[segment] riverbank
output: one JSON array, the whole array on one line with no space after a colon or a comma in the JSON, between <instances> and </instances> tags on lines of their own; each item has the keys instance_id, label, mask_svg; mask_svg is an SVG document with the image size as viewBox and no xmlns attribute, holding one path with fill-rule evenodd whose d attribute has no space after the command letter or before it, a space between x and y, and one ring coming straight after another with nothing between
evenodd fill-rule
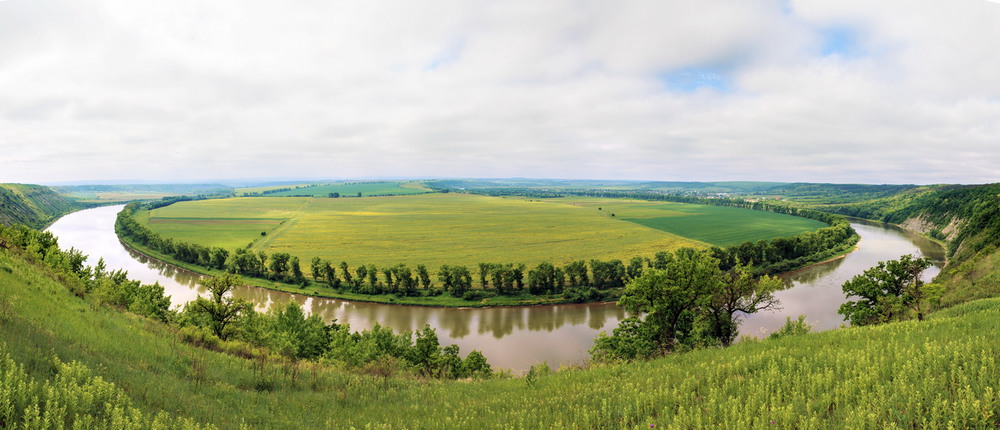
<instances>
[{"instance_id":1,"label":"riverbank","mask_svg":"<svg viewBox=\"0 0 1000 430\"><path fill-rule=\"evenodd\" d=\"M614 301L603 300L583 302L578 302L560 295L530 295L526 294L510 296L502 295L481 298L477 301L467 300L444 293L439 295L399 296L393 294L371 295L347 292L338 292L311 282L305 287L279 282L250 277L243 277L245 283L249 286L312 297L381 304L433 307L468 308L523 307L586 303L609 303ZM128 248L147 257L189 272L205 276L221 276L223 271L183 262L164 254L140 245L119 235L119 241ZM620 295L619 290L614 295Z\"/></svg>"}]
</instances>

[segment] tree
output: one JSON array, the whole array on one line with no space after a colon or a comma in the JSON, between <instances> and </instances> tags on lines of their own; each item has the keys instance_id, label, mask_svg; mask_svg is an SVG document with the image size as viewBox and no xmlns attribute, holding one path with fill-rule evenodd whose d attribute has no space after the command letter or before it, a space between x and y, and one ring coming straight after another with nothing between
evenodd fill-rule
<instances>
[{"instance_id":1,"label":"tree","mask_svg":"<svg viewBox=\"0 0 1000 430\"><path fill-rule=\"evenodd\" d=\"M325 278L329 287L333 288L340 288L340 281L336 273L336 268L328 261L324 260L322 266L321 264L320 270L323 274L323 278Z\"/></svg>"},{"instance_id":2,"label":"tree","mask_svg":"<svg viewBox=\"0 0 1000 430\"><path fill-rule=\"evenodd\" d=\"M626 277L630 280L638 277L642 274L644 262L645 261L641 256L636 256L631 259L626 269Z\"/></svg>"},{"instance_id":3,"label":"tree","mask_svg":"<svg viewBox=\"0 0 1000 430\"><path fill-rule=\"evenodd\" d=\"M339 266L343 275L345 285L350 286L352 283L352 276L348 264L344 261L342 261Z\"/></svg>"},{"instance_id":4,"label":"tree","mask_svg":"<svg viewBox=\"0 0 1000 430\"><path fill-rule=\"evenodd\" d=\"M324 261L318 257L312 257L310 265L310 271L314 279L317 283L322 281L325 274L326 273L322 270L323 268Z\"/></svg>"},{"instance_id":5,"label":"tree","mask_svg":"<svg viewBox=\"0 0 1000 430\"><path fill-rule=\"evenodd\" d=\"M912 308L917 314L918 320L922 320L925 302L934 291L928 291L921 279L922 272L932 264L928 258L918 258L911 255L905 255L896 260L884 261L856 276L841 286L847 297L860 297L859 301L849 301L841 305L838 312L856 326L882 323L895 320L906 319L906 308Z\"/></svg>"},{"instance_id":6,"label":"tree","mask_svg":"<svg viewBox=\"0 0 1000 430\"><path fill-rule=\"evenodd\" d=\"M441 281L443 287L446 291L450 291L453 296L458 297L462 297L466 291L470 289L472 285L472 277L470 272L466 266L456 266L442 265L438 273L439 280Z\"/></svg>"},{"instance_id":7,"label":"tree","mask_svg":"<svg viewBox=\"0 0 1000 430\"><path fill-rule=\"evenodd\" d=\"M288 270L288 263L291 257L288 253L275 253L271 255L271 260L269 267L271 274L273 280L285 280L286 274Z\"/></svg>"},{"instance_id":8,"label":"tree","mask_svg":"<svg viewBox=\"0 0 1000 430\"><path fill-rule=\"evenodd\" d=\"M410 358L412 363L425 375L431 375L435 372L440 361L441 350L436 332L428 323L423 329L416 332L416 338L414 347L410 350L411 354Z\"/></svg>"},{"instance_id":9,"label":"tree","mask_svg":"<svg viewBox=\"0 0 1000 430\"><path fill-rule=\"evenodd\" d=\"M291 282L302 286L306 286L308 282L303 273L301 269L299 258L297 257L291 257L289 262L289 266L291 270Z\"/></svg>"},{"instance_id":10,"label":"tree","mask_svg":"<svg viewBox=\"0 0 1000 430\"><path fill-rule=\"evenodd\" d=\"M226 296L234 287L242 284L242 280L238 275L228 273L218 277L204 279L200 282L210 292L210 298L197 297L189 306L193 312L205 314L209 320L209 325L215 335L224 340L231 335L232 324L242 315L253 311L252 305L244 300Z\"/></svg>"},{"instance_id":11,"label":"tree","mask_svg":"<svg viewBox=\"0 0 1000 430\"><path fill-rule=\"evenodd\" d=\"M432 286L432 282L430 278L429 273L426 266L422 265L417 265L417 274L421 285L424 289L428 289Z\"/></svg>"},{"instance_id":12,"label":"tree","mask_svg":"<svg viewBox=\"0 0 1000 430\"><path fill-rule=\"evenodd\" d=\"M729 346L738 334L739 321L740 313L749 314L764 310L778 309L780 303L774 296L774 292L784 288L784 283L778 278L769 276L753 277L750 266L738 265L727 272L720 287L713 292L707 306L710 335L720 341L723 346Z\"/></svg>"},{"instance_id":13,"label":"tree","mask_svg":"<svg viewBox=\"0 0 1000 430\"><path fill-rule=\"evenodd\" d=\"M619 303L631 316L622 321L610 337L605 335L599 336L591 353L596 359L609 358L643 358L671 351L680 343L694 339L693 322L708 303L712 293L720 288L723 280L718 261L706 252L683 247L659 269L655 268L646 271L626 285Z\"/></svg>"},{"instance_id":14,"label":"tree","mask_svg":"<svg viewBox=\"0 0 1000 430\"><path fill-rule=\"evenodd\" d=\"M331 340L328 327L317 314L306 317L300 305L291 299L283 308L275 307L269 312L271 344L272 348L283 353L288 356L298 358L315 358L321 355L328 349Z\"/></svg>"}]
</instances>

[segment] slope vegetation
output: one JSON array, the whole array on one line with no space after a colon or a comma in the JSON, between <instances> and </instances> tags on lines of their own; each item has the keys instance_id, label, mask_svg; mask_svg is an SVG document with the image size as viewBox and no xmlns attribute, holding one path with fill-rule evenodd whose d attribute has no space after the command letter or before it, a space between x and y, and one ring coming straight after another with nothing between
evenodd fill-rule
<instances>
[{"instance_id":1,"label":"slope vegetation","mask_svg":"<svg viewBox=\"0 0 1000 430\"><path fill-rule=\"evenodd\" d=\"M38 185L16 184L0 184L0 224L8 225L21 224L34 228L40 228L44 227L57 218L65 214L83 208L76 201L58 194L48 187Z\"/></svg>"},{"instance_id":2,"label":"slope vegetation","mask_svg":"<svg viewBox=\"0 0 1000 430\"><path fill-rule=\"evenodd\" d=\"M826 206L823 210L903 225L946 243L948 247L949 264L936 280L946 286L942 300L943 307L979 298L1000 296L1000 212L1000 184L980 185L945 185L916 188L887 197L848 204Z\"/></svg>"},{"instance_id":3,"label":"slope vegetation","mask_svg":"<svg viewBox=\"0 0 1000 430\"><path fill-rule=\"evenodd\" d=\"M742 428L747 427L810 428L942 427L993 428L997 425L1000 344L995 335L1000 327L1000 299L983 300L949 309L924 322L908 322L743 343L727 349L709 349L674 355L653 361L550 373L538 367L528 377L481 381L432 381L383 375L375 369L368 374L347 373L322 364L258 362L193 347L160 323L80 299L43 267L27 260L15 249L0 249L0 339L9 357L31 380L48 380L65 372L59 362L73 362L78 372L90 372L121 389L128 398L114 400L141 414L165 422L164 411L187 426L195 422L226 428L650 428ZM0 387L11 388L26 380L16 372L0 372ZM4 415L16 419L33 413L31 400L13 404L26 406ZM9 391L0 390L0 404Z\"/></svg>"}]
</instances>

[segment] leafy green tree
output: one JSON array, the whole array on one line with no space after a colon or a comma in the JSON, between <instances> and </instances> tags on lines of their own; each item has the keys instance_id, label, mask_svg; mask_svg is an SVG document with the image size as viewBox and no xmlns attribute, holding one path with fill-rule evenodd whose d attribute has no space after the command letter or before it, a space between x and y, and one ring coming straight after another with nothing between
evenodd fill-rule
<instances>
[{"instance_id":1,"label":"leafy green tree","mask_svg":"<svg viewBox=\"0 0 1000 430\"><path fill-rule=\"evenodd\" d=\"M435 330L426 324L423 329L416 332L414 346L411 352L411 362L419 369L421 373L428 376L435 373L440 363L441 354L441 350L438 338Z\"/></svg>"},{"instance_id":2,"label":"leafy green tree","mask_svg":"<svg viewBox=\"0 0 1000 430\"><path fill-rule=\"evenodd\" d=\"M317 283L322 281L325 274L323 270L323 265L324 261L318 257L312 257L310 264L310 271L314 279Z\"/></svg>"},{"instance_id":3,"label":"leafy green tree","mask_svg":"<svg viewBox=\"0 0 1000 430\"><path fill-rule=\"evenodd\" d=\"M459 355L460 350L458 346L453 344L443 348L440 356L439 367L441 373L446 376L452 379L457 379L466 377L461 357Z\"/></svg>"},{"instance_id":4,"label":"leafy green tree","mask_svg":"<svg viewBox=\"0 0 1000 430\"><path fill-rule=\"evenodd\" d=\"M723 277L716 260L707 253L689 248L681 248L663 269L650 269L627 284L618 303L632 316L623 321L612 337L620 338L597 342L591 352L594 357L615 357L648 356L673 350L678 343L688 342L695 335L690 324L708 303L713 292L721 288ZM603 348L627 348L635 348L635 353L623 353L619 351L607 351Z\"/></svg>"},{"instance_id":5,"label":"leafy green tree","mask_svg":"<svg viewBox=\"0 0 1000 430\"><path fill-rule=\"evenodd\" d=\"M442 282L442 287L456 297L462 297L466 291L470 289L472 285L472 277L467 267L463 266L456 266L442 265L438 273L439 280Z\"/></svg>"},{"instance_id":6,"label":"leafy green tree","mask_svg":"<svg viewBox=\"0 0 1000 430\"><path fill-rule=\"evenodd\" d=\"M271 261L269 265L270 274L274 280L285 280L289 269L288 263L292 257L287 253L275 253L271 255Z\"/></svg>"},{"instance_id":7,"label":"leafy green tree","mask_svg":"<svg viewBox=\"0 0 1000 430\"><path fill-rule=\"evenodd\" d=\"M300 285L304 287L309 283L302 272L299 257L291 257L289 262L289 266L291 271L290 279L292 283Z\"/></svg>"},{"instance_id":8,"label":"leafy green tree","mask_svg":"<svg viewBox=\"0 0 1000 430\"><path fill-rule=\"evenodd\" d=\"M418 276L421 287L425 289L432 287L432 282L427 269L423 264L416 266L417 272L417 276Z\"/></svg>"},{"instance_id":9,"label":"leafy green tree","mask_svg":"<svg viewBox=\"0 0 1000 430\"><path fill-rule=\"evenodd\" d=\"M590 285L587 266L584 261L575 261L566 265L564 272L568 278L569 286L572 287L585 286Z\"/></svg>"},{"instance_id":10,"label":"leafy green tree","mask_svg":"<svg viewBox=\"0 0 1000 430\"><path fill-rule=\"evenodd\" d=\"M271 345L273 349L291 357L309 359L319 357L329 348L330 338L329 331L326 325L318 315L313 315L306 317L300 305L291 299L283 308L275 307L269 314L271 321L270 327Z\"/></svg>"},{"instance_id":11,"label":"leafy green tree","mask_svg":"<svg viewBox=\"0 0 1000 430\"><path fill-rule=\"evenodd\" d=\"M724 274L724 279L719 288L712 292L706 308L709 324L710 335L716 339L724 346L729 346L736 337L738 333L740 315L755 313L763 310L778 309L779 301L774 297L774 293L784 287L784 283L779 278L768 276L754 277L749 266L739 265Z\"/></svg>"},{"instance_id":12,"label":"leafy green tree","mask_svg":"<svg viewBox=\"0 0 1000 430\"><path fill-rule=\"evenodd\" d=\"M337 275L336 268L328 261L324 260L319 270L323 273L323 278L326 279L328 286L332 288L340 288L340 280Z\"/></svg>"},{"instance_id":13,"label":"leafy green tree","mask_svg":"<svg viewBox=\"0 0 1000 430\"><path fill-rule=\"evenodd\" d=\"M369 265L367 271L368 282L370 286L371 286L373 290L378 290L380 286L378 279L378 268L374 265Z\"/></svg>"},{"instance_id":14,"label":"leafy green tree","mask_svg":"<svg viewBox=\"0 0 1000 430\"><path fill-rule=\"evenodd\" d=\"M641 256L636 256L631 259L626 269L626 278L629 280L639 277L642 273L645 260Z\"/></svg>"},{"instance_id":15,"label":"leafy green tree","mask_svg":"<svg viewBox=\"0 0 1000 430\"><path fill-rule=\"evenodd\" d=\"M342 261L339 266L343 277L344 284L350 286L352 283L352 276L348 264L344 261Z\"/></svg>"},{"instance_id":16,"label":"leafy green tree","mask_svg":"<svg viewBox=\"0 0 1000 430\"><path fill-rule=\"evenodd\" d=\"M911 255L905 255L896 260L884 261L856 276L841 286L848 298L859 296L860 300L843 303L838 311L855 326L883 323L907 318L907 308L912 308L917 314L918 319L922 320L926 302L931 295L921 279L922 272L932 264L928 258L918 258Z\"/></svg>"},{"instance_id":17,"label":"leafy green tree","mask_svg":"<svg viewBox=\"0 0 1000 430\"><path fill-rule=\"evenodd\" d=\"M188 309L192 312L205 315L209 322L209 326L216 336L225 341L232 333L233 323L243 314L254 311L252 306L249 302L226 295L235 287L243 283L239 276L227 273L217 277L203 279L201 283L210 293L209 299L200 296L190 303Z\"/></svg>"}]
</instances>

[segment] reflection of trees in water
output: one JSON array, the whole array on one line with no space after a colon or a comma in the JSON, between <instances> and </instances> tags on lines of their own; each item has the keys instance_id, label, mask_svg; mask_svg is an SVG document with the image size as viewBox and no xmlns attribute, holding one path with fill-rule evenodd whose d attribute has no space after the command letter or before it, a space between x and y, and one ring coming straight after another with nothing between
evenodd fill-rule
<instances>
[{"instance_id":1,"label":"reflection of trees in water","mask_svg":"<svg viewBox=\"0 0 1000 430\"><path fill-rule=\"evenodd\" d=\"M485 309L478 330L479 334L490 333L496 338L499 339L505 336L513 333L515 326L519 328L524 326L523 318L524 314L520 309L512 308L495 308L491 309Z\"/></svg>"},{"instance_id":2,"label":"reflection of trees in water","mask_svg":"<svg viewBox=\"0 0 1000 430\"><path fill-rule=\"evenodd\" d=\"M362 330L378 324L400 331L420 329L434 320L446 336L455 339L462 339L471 333L473 324L477 324L477 332L481 334L490 333L494 338L499 339L521 330L553 332L567 325L576 326L585 324L596 330L604 327L610 318L621 319L624 315L620 308L614 305L592 304L521 307L503 307L483 309L466 309L432 308L342 301L334 299L316 298L250 286L243 286L233 290L233 295L251 302L261 312L294 299L312 314L316 314L328 322L348 323L353 321L352 330ZM161 276L169 277L201 294L206 290L198 283L202 276L198 274L149 257L129 247L125 247L131 257L158 271Z\"/></svg>"},{"instance_id":3,"label":"reflection of trees in water","mask_svg":"<svg viewBox=\"0 0 1000 430\"><path fill-rule=\"evenodd\" d=\"M780 278L784 281L786 289L794 286L794 283L806 284L814 282L820 278L832 272L842 265L846 258L838 258L838 259L821 264L814 265L809 267L781 275Z\"/></svg>"},{"instance_id":4,"label":"reflection of trees in water","mask_svg":"<svg viewBox=\"0 0 1000 430\"><path fill-rule=\"evenodd\" d=\"M613 319L616 321L620 321L625 318L625 313L624 309L616 305L604 305L602 306L595 306L589 307L589 327L594 330L599 330L607 324L608 319Z\"/></svg>"},{"instance_id":5,"label":"reflection of trees in water","mask_svg":"<svg viewBox=\"0 0 1000 430\"><path fill-rule=\"evenodd\" d=\"M173 279L183 286L192 287L199 287L198 281L203 277L198 274L161 261L147 256L127 246L124 246L129 255L134 259L157 271L161 276ZM203 292L205 289L199 288L199 292Z\"/></svg>"},{"instance_id":6,"label":"reflection of trees in water","mask_svg":"<svg viewBox=\"0 0 1000 430\"><path fill-rule=\"evenodd\" d=\"M442 330L446 330L449 337L455 339L460 339L470 334L472 322L476 316L474 312L462 311L456 311L452 312L440 312L441 317L439 320Z\"/></svg>"},{"instance_id":7,"label":"reflection of trees in water","mask_svg":"<svg viewBox=\"0 0 1000 430\"><path fill-rule=\"evenodd\" d=\"M558 306L548 306L544 307L533 308L528 311L528 317L527 321L529 330L536 331L552 331L562 325L564 319L560 317Z\"/></svg>"},{"instance_id":8,"label":"reflection of trees in water","mask_svg":"<svg viewBox=\"0 0 1000 430\"><path fill-rule=\"evenodd\" d=\"M318 315L327 323L333 322L342 323L345 321L339 321L339 314L344 306L344 302L338 300L313 298L308 309L311 315Z\"/></svg>"},{"instance_id":9,"label":"reflection of trees in water","mask_svg":"<svg viewBox=\"0 0 1000 430\"><path fill-rule=\"evenodd\" d=\"M572 326L587 324L593 329L600 329L611 319L619 320L623 318L625 312L614 304L593 304L591 305L564 305L516 308L497 308L481 310L478 330L479 334L490 333L498 339L510 334L516 330L543 331L551 332L559 329L568 324Z\"/></svg>"}]
</instances>

